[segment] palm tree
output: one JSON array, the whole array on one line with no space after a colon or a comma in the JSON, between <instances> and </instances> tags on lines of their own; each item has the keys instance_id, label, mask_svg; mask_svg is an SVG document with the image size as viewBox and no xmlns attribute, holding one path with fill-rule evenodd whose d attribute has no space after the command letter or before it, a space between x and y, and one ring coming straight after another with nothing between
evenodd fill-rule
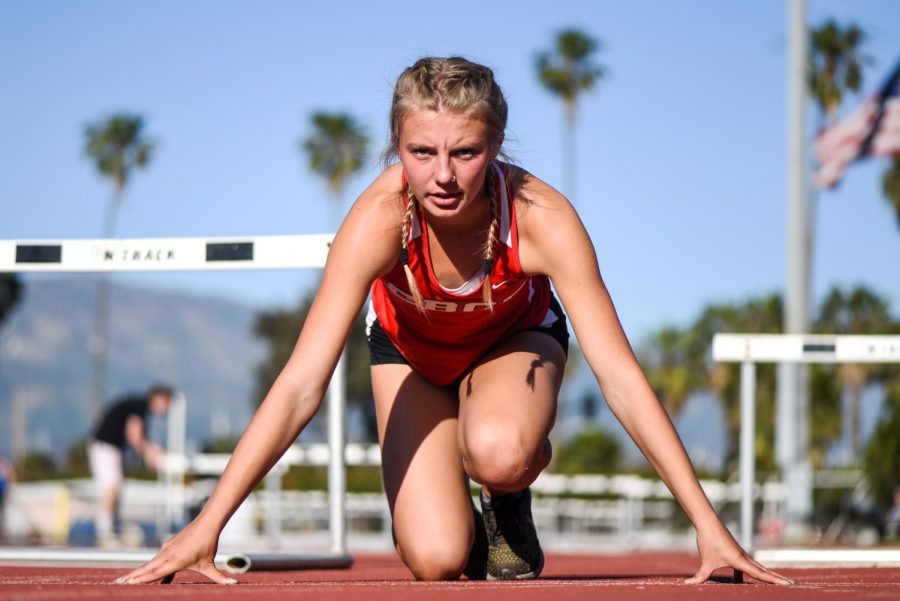
<instances>
[{"instance_id":1,"label":"palm tree","mask_svg":"<svg viewBox=\"0 0 900 601\"><path fill-rule=\"evenodd\" d=\"M850 335L883 334L891 329L893 325L888 303L871 290L860 285L846 293L837 287L832 289L822 304L816 329L822 332ZM851 461L855 464L860 460L862 451L860 436L860 409L862 392L867 385L880 379L884 371L883 366L868 364L841 364L837 370L839 377L849 390L850 398Z\"/></svg>"},{"instance_id":2,"label":"palm tree","mask_svg":"<svg viewBox=\"0 0 900 601\"><path fill-rule=\"evenodd\" d=\"M863 66L872 60L860 50L866 38L866 34L853 23L843 28L833 20L829 20L821 26L810 31L807 83L808 92L818 109L818 130L822 130L827 122L834 120L847 91L859 92L863 81ZM807 260L811 263L814 236L811 225L806 225ZM812 191L810 194L808 218L810 224L815 221L815 198ZM807 264L806 269L807 290L812 287L812 264ZM808 292L804 295L809 298Z\"/></svg>"},{"instance_id":3,"label":"palm tree","mask_svg":"<svg viewBox=\"0 0 900 601\"><path fill-rule=\"evenodd\" d=\"M665 328L651 338L651 350L643 352L641 362L652 386L671 415L676 416L690 395L703 391L710 391L721 401L725 417L727 445L725 461L726 471L732 468L738 456L739 410L739 366L708 361L713 334L720 332L774 333L780 331L782 320L781 299L775 295L756 299L750 299L738 305L720 304L706 306L695 321L684 329ZM757 406L758 416L755 447L758 465L763 469L770 469L774 464L770 441L774 408L774 368L770 365L760 365L757 371Z\"/></svg>"},{"instance_id":4,"label":"palm tree","mask_svg":"<svg viewBox=\"0 0 900 601\"><path fill-rule=\"evenodd\" d=\"M807 86L808 92L818 109L819 130L823 129L826 123L834 120L847 91L858 92L863 84L863 67L872 60L860 50L866 38L866 34L853 23L843 28L833 20L829 20L821 26L810 31L810 54L808 64ZM807 254L811 262L813 243L813 234L811 226L807 226L807 243L809 250ZM814 222L814 199L811 194L809 217L810 223ZM807 264L807 288L811 287L811 279L812 266Z\"/></svg>"},{"instance_id":5,"label":"palm tree","mask_svg":"<svg viewBox=\"0 0 900 601\"><path fill-rule=\"evenodd\" d=\"M732 468L738 456L738 439L740 422L739 399L740 369L739 365L710 362L709 353L713 335L718 332L777 333L782 331L783 310L780 295L770 295L758 298L752 298L736 304L716 304L705 307L695 321L684 329L666 328L655 334L641 354L641 363L654 390L670 414L676 416L691 395L706 391L715 395L722 404L727 434L726 469ZM816 403L813 407L814 418L811 422L811 458L816 465L822 465L827 449L840 432L839 409L839 393L834 384L836 379L828 367L814 366L811 375L811 384L816 394ZM774 435L776 374L773 364L760 364L757 369L757 423L755 444L757 465L763 470L775 468L772 440Z\"/></svg>"},{"instance_id":6,"label":"palm tree","mask_svg":"<svg viewBox=\"0 0 900 601\"><path fill-rule=\"evenodd\" d=\"M885 380L885 394L881 418L875 427L873 434L866 445L863 470L873 496L882 507L891 507L894 503L896 491L900 485L900 369L895 365ZM900 322L895 325L895 332L900 332Z\"/></svg>"},{"instance_id":7,"label":"palm tree","mask_svg":"<svg viewBox=\"0 0 900 601\"><path fill-rule=\"evenodd\" d=\"M829 20L820 27L810 31L810 53L808 79L808 90L824 119L833 119L847 91L858 92L862 85L862 74L863 66L870 62L870 58L862 53L860 49L866 38L866 34L853 23L843 28L833 20Z\"/></svg>"},{"instance_id":8,"label":"palm tree","mask_svg":"<svg viewBox=\"0 0 900 601\"><path fill-rule=\"evenodd\" d=\"M660 330L651 337L649 349L643 353L641 362L645 368L649 382L669 414L674 416L678 414L691 394L704 388L706 384L702 354L698 355L695 351L693 331L667 327Z\"/></svg>"},{"instance_id":9,"label":"palm tree","mask_svg":"<svg viewBox=\"0 0 900 601\"><path fill-rule=\"evenodd\" d=\"M575 29L566 29L558 33L555 40L555 48L551 51L543 51L538 54L536 62L539 80L547 90L561 98L563 102L565 122L564 133L563 158L565 173L564 180L565 192L571 199L575 198L575 128L577 113L577 101L582 92L591 90L597 81L605 75L606 69L592 60L592 55L600 49L600 43L581 30Z\"/></svg>"},{"instance_id":10,"label":"palm tree","mask_svg":"<svg viewBox=\"0 0 900 601\"><path fill-rule=\"evenodd\" d=\"M833 20L829 20L820 27L810 31L810 68L808 76L808 86L810 93L826 117L833 117L840 105L847 90L858 92L862 84L862 68L870 59L859 51L866 37L865 33L853 23L843 28Z\"/></svg>"},{"instance_id":11,"label":"palm tree","mask_svg":"<svg viewBox=\"0 0 900 601\"><path fill-rule=\"evenodd\" d=\"M691 328L691 335L696 340L694 352L695 361L701 361L700 365L704 366L709 389L722 401L727 435L726 466L735 468L739 454L740 408L740 366L736 364L713 363L707 358L713 335L718 332L742 332L760 334L781 332L783 327L783 309L781 296L772 294L756 298L751 298L736 304L713 305L706 307ZM757 420L754 445L759 470L771 470L775 468L775 459L771 442L774 437L775 407L775 367L769 364L757 366L756 408ZM701 349L703 354L697 357Z\"/></svg>"},{"instance_id":12,"label":"palm tree","mask_svg":"<svg viewBox=\"0 0 900 601\"><path fill-rule=\"evenodd\" d=\"M897 221L898 228L900 225L900 155L896 155L891 158L891 165L884 173L882 177L882 185L885 198L893 207Z\"/></svg>"},{"instance_id":13,"label":"palm tree","mask_svg":"<svg viewBox=\"0 0 900 601\"><path fill-rule=\"evenodd\" d=\"M314 130L310 136L300 142L300 146L308 155L310 169L327 179L328 187L334 199L332 220L334 228L338 225L340 214L343 189L346 182L351 176L360 170L365 163L369 140L361 128L351 116L343 113L334 113L316 112L310 117Z\"/></svg>"},{"instance_id":14,"label":"palm tree","mask_svg":"<svg viewBox=\"0 0 900 601\"><path fill-rule=\"evenodd\" d=\"M145 137L143 118L139 115L120 113L86 125L84 152L94 163L101 176L110 179L113 185L113 193L106 206L101 233L103 238L114 238L117 218L132 172L147 167L154 150L154 143ZM107 364L109 317L109 294L108 277L104 274L97 279L97 297L95 309L94 339L92 346L93 363L92 414L96 417L104 402L107 372Z\"/></svg>"},{"instance_id":15,"label":"palm tree","mask_svg":"<svg viewBox=\"0 0 900 601\"><path fill-rule=\"evenodd\" d=\"M101 121L88 124L85 129L86 144L84 150L86 155L93 160L101 175L111 180L114 188L112 197L108 203L103 223L102 235L106 238L114 236L117 214L122 202L127 185L134 170L145 168L151 159L155 143L145 138L143 118L139 115L115 114Z\"/></svg>"}]
</instances>

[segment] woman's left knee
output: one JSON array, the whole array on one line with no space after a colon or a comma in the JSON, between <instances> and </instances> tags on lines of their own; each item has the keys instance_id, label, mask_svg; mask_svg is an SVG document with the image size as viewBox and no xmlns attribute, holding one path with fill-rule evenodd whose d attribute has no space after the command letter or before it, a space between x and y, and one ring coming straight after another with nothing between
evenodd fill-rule
<instances>
[{"instance_id":1,"label":"woman's left knee","mask_svg":"<svg viewBox=\"0 0 900 601\"><path fill-rule=\"evenodd\" d=\"M478 483L500 489L516 490L530 484L544 466L541 461L545 442L541 443L537 449L527 443L525 437L517 427L497 424L481 424L473 428L468 428L461 445L465 469L469 476Z\"/></svg>"}]
</instances>

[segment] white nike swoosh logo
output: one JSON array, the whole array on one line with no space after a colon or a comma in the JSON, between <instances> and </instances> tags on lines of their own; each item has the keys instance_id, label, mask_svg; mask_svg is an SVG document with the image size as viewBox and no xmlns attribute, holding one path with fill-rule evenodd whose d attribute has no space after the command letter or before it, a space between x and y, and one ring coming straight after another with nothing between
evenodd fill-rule
<instances>
[{"instance_id":1,"label":"white nike swoosh logo","mask_svg":"<svg viewBox=\"0 0 900 601\"><path fill-rule=\"evenodd\" d=\"M503 281L501 282L496 284L492 284L492 289L497 289L502 286L508 283L510 281Z\"/></svg>"}]
</instances>

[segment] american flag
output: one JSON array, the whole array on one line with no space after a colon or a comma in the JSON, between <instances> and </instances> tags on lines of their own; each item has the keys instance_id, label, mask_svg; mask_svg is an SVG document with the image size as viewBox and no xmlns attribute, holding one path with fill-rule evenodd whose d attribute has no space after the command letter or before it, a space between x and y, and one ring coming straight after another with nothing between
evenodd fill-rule
<instances>
[{"instance_id":1,"label":"american flag","mask_svg":"<svg viewBox=\"0 0 900 601\"><path fill-rule=\"evenodd\" d=\"M873 95L865 101L843 120L839 120L822 130L817 137L815 144L815 154L819 166L815 176L815 183L820 188L830 188L835 186L842 176L845 168L854 161L867 156L887 156L900 154L900 64L899 62L885 84Z\"/></svg>"}]
</instances>

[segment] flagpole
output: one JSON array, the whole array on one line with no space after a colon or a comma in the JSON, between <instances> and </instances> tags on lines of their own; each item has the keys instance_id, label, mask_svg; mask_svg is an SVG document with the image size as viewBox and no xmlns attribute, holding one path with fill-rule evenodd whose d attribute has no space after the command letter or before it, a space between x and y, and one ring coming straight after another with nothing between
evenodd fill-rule
<instances>
[{"instance_id":1,"label":"flagpole","mask_svg":"<svg viewBox=\"0 0 900 601\"><path fill-rule=\"evenodd\" d=\"M788 94L787 171L787 274L784 313L785 332L789 334L807 334L809 327L811 243L812 230L808 175L806 123L806 108L807 100L805 87L808 50L808 32L806 22L806 0L788 0L788 23L789 39L787 72ZM779 364L776 416L776 456L786 487L787 537L793 539L802 538L806 534L812 510L812 471L808 460L809 402L808 367L795 363Z\"/></svg>"}]
</instances>

